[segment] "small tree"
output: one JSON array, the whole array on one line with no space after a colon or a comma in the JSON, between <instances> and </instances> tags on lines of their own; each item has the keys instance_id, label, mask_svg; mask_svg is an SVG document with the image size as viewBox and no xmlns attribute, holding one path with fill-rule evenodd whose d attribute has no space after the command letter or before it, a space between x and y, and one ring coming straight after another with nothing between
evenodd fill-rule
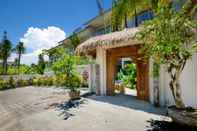
<instances>
[{"instance_id":1,"label":"small tree","mask_svg":"<svg viewBox=\"0 0 197 131\"><path fill-rule=\"evenodd\" d=\"M181 10L177 12L172 8L168 5L163 6L160 4L153 20L146 22L141 30L137 36L138 39L144 42L144 46L141 53L143 52L145 56L153 58L157 63L167 65L167 70L171 77L170 86L175 102L177 108L184 108L185 106L181 96L181 91L179 78L186 64L187 60L191 58L193 53L196 51L196 36L197 38L196 31L197 27L196 22L192 21L191 17L188 14L186 6Z\"/></svg>"},{"instance_id":2,"label":"small tree","mask_svg":"<svg viewBox=\"0 0 197 131\"><path fill-rule=\"evenodd\" d=\"M52 68L56 75L60 76L65 75L66 79L65 78L65 83L64 85L72 91L76 91L76 90L80 85L80 78L78 74L76 72L76 66L78 59L78 57L76 56L65 54L64 53L64 57L53 64Z\"/></svg>"}]
</instances>

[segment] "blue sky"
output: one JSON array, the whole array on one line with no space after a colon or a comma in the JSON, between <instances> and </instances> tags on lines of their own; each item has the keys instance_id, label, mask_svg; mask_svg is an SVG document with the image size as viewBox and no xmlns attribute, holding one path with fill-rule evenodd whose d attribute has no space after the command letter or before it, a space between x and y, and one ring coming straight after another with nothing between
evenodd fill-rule
<instances>
[{"instance_id":1,"label":"blue sky","mask_svg":"<svg viewBox=\"0 0 197 131\"><path fill-rule=\"evenodd\" d=\"M35 32L41 32L39 33L45 32L44 35L52 31L47 30L57 30L54 32L64 31L67 37L75 29L80 26L87 21L98 14L98 9L96 4L96 0L0 0L0 37L2 37L2 32L7 29L9 39L15 44L22 38L24 39L27 37L29 41L29 37L33 38L35 37ZM105 9L111 8L111 0L103 0L103 5ZM33 53L36 49L31 48L31 46L27 46L27 53ZM51 29L47 27L55 27ZM32 32L34 32L34 35L32 36ZM50 37L56 37L51 35L50 35ZM36 36L40 35L38 33ZM30 27L32 27L31 29L30 31ZM61 32L62 36L64 36ZM26 33L26 37L24 36ZM30 43L33 44L35 43Z\"/></svg>"}]
</instances>

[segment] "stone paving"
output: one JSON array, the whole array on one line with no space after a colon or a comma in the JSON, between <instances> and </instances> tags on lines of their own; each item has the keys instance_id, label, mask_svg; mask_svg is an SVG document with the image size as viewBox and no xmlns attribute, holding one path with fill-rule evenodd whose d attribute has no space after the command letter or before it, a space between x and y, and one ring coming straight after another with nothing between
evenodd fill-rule
<instances>
[{"instance_id":1,"label":"stone paving","mask_svg":"<svg viewBox=\"0 0 197 131\"><path fill-rule=\"evenodd\" d=\"M59 111L58 111L51 105L55 105L64 101L68 99L67 93L60 91L56 89L46 88L39 88L29 87L27 88L21 88L10 90L0 92L0 131L68 131L109 131L147 131L150 125L147 121L152 119L157 120L164 120L169 119L163 115L165 115L165 109L155 108L148 103L140 101L135 99L135 97L118 95L113 97L93 96L84 99L87 101L78 108L71 109L69 112L73 114L68 120L64 120Z\"/></svg>"}]
</instances>

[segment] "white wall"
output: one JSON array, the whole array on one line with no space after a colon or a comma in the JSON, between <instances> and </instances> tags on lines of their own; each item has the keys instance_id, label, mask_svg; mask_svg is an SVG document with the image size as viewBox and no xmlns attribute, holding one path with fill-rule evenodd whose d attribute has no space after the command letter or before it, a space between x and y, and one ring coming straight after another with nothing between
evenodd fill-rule
<instances>
[{"instance_id":1,"label":"white wall","mask_svg":"<svg viewBox=\"0 0 197 131\"><path fill-rule=\"evenodd\" d=\"M154 86L153 83L154 85L153 80L153 73L152 75L153 69L153 61L151 58L149 61L149 99L152 104L154 103L154 88L153 90Z\"/></svg>"},{"instance_id":2,"label":"white wall","mask_svg":"<svg viewBox=\"0 0 197 131\"><path fill-rule=\"evenodd\" d=\"M99 63L100 75L100 95L106 95L106 80L107 82L106 74L107 70L106 72L106 50L100 47L98 47L96 53L97 51L96 62L98 65Z\"/></svg>"},{"instance_id":3,"label":"white wall","mask_svg":"<svg viewBox=\"0 0 197 131\"><path fill-rule=\"evenodd\" d=\"M181 81L181 87L183 100L186 105L188 106L192 106L197 108L197 54L195 54L192 58L192 59L188 61L184 70L181 76L180 83ZM170 78L168 74L164 68L162 68L160 74L160 101L161 99L160 103L163 105L170 105L174 104L174 101L170 90L169 85Z\"/></svg>"},{"instance_id":4,"label":"white wall","mask_svg":"<svg viewBox=\"0 0 197 131\"><path fill-rule=\"evenodd\" d=\"M183 99L186 104L190 106L194 106L197 107L197 54L193 56L192 60L188 61L187 66L186 64L186 69L184 70L182 75L181 78L182 93Z\"/></svg>"}]
</instances>

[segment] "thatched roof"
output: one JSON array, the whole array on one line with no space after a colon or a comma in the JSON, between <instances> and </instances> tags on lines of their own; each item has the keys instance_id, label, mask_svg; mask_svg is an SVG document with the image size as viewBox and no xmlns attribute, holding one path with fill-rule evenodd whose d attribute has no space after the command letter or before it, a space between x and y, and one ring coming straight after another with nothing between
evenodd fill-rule
<instances>
[{"instance_id":1,"label":"thatched roof","mask_svg":"<svg viewBox=\"0 0 197 131\"><path fill-rule=\"evenodd\" d=\"M95 51L97 47L109 48L110 47L118 47L122 46L138 44L140 42L135 41L135 39L134 38L139 29L137 28L129 28L131 29L126 29L122 31L115 32L107 34L94 37L91 38L87 40L81 44L76 48L76 53L79 54L86 54L90 52Z\"/></svg>"}]
</instances>

